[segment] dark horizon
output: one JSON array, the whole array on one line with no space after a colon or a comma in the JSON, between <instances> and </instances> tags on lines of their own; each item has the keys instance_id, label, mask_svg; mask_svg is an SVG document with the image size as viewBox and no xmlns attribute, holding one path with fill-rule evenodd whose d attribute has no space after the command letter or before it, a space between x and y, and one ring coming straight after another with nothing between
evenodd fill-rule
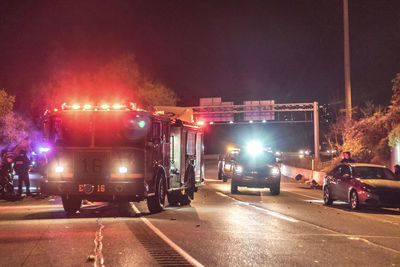
<instances>
[{"instance_id":1,"label":"dark horizon","mask_svg":"<svg viewBox=\"0 0 400 267\"><path fill-rule=\"evenodd\" d=\"M45 81L59 70L67 69L79 72L89 71L124 53L134 53L140 66L148 73L178 93L182 107L197 105L200 97L222 97L223 101L265 100L272 99L278 103L307 102L317 101L322 104L326 103L343 105L344 90L342 1L252 1L248 2L138 1L119 1L107 2L90 0L85 2L23 1L2 1L0 8L1 25L0 30L1 44L0 87L17 96L18 103L33 86ZM350 22L351 72L353 107L370 99L379 104L388 104L391 96L391 81L400 70L400 19L400 1L380 1L349 1Z\"/></svg>"}]
</instances>

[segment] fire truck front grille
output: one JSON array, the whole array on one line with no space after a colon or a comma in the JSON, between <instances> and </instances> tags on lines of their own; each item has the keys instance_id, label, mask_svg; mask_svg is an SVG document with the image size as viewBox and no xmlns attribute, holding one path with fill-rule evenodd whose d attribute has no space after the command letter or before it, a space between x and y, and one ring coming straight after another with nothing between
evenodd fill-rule
<instances>
[{"instance_id":1,"label":"fire truck front grille","mask_svg":"<svg viewBox=\"0 0 400 267\"><path fill-rule=\"evenodd\" d=\"M77 152L74 156L74 176L75 180L101 180L105 179L109 176L110 170L110 153L106 152Z\"/></svg>"}]
</instances>

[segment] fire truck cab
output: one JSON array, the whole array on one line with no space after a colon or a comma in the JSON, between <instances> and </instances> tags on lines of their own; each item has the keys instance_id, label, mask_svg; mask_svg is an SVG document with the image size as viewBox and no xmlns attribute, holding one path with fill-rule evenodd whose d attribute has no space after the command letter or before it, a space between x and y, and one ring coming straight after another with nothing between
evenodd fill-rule
<instances>
[{"instance_id":1,"label":"fire truck cab","mask_svg":"<svg viewBox=\"0 0 400 267\"><path fill-rule=\"evenodd\" d=\"M44 194L61 196L64 209L68 213L74 213L80 209L82 200L127 203L126 202L147 200L147 205L151 213L163 211L167 198L170 205L188 205L198 187L204 183L204 161L203 131L199 126L170 115L166 115L161 112L154 113L136 109L133 104L123 105L104 105L99 106L85 105L68 105L64 104L60 110L56 109L48 113L44 125L44 132L52 148L48 155L48 162L41 188Z\"/></svg>"}]
</instances>

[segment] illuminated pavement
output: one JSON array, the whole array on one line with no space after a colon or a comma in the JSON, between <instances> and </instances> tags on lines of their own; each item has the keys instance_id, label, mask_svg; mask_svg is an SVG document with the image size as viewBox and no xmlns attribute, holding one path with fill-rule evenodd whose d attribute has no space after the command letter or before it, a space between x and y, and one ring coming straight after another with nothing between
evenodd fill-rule
<instances>
[{"instance_id":1,"label":"illuminated pavement","mask_svg":"<svg viewBox=\"0 0 400 267\"><path fill-rule=\"evenodd\" d=\"M103 203L95 203L84 206L81 212L70 218L65 217L59 198L51 199L26 199L12 203L0 201L0 266L101 266L102 261L105 266L158 266L162 265L235 266L400 266L400 212L393 210L368 209L357 212L350 211L345 203L338 203L331 207L323 207L320 191L283 179L281 196L271 196L268 189L262 190L239 188L241 194L231 195L229 183L213 180L208 181L206 186L200 189L191 205L186 207L168 207L164 213L149 215L144 201L126 208L126 216L121 216L116 207ZM207 177L213 179L217 177L214 163L207 166Z\"/></svg>"}]
</instances>

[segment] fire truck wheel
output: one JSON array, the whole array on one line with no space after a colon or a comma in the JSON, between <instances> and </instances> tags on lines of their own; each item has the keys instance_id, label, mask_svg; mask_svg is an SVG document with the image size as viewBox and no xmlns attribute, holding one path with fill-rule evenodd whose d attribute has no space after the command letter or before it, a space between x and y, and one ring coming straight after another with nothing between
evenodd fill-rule
<instances>
[{"instance_id":1,"label":"fire truck wheel","mask_svg":"<svg viewBox=\"0 0 400 267\"><path fill-rule=\"evenodd\" d=\"M67 198L66 196L62 196L62 202L64 210L69 214L73 214L77 212L80 209L82 200L78 198Z\"/></svg>"},{"instance_id":2,"label":"fire truck wheel","mask_svg":"<svg viewBox=\"0 0 400 267\"><path fill-rule=\"evenodd\" d=\"M167 190L165 181L165 177L162 173L157 180L156 189L155 195L153 196L148 197L147 202L148 208L151 213L157 213L162 211L164 207L165 203L165 199Z\"/></svg>"}]
</instances>

